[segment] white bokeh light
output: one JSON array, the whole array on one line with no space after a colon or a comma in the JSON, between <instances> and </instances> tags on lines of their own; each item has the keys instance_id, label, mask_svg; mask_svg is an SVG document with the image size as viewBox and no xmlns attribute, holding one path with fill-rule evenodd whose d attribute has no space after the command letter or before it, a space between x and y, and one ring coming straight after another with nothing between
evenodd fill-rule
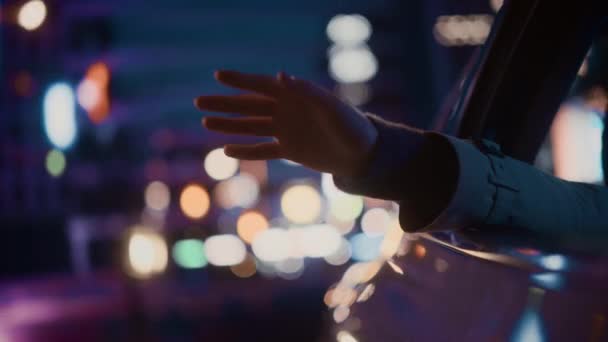
<instances>
[{"instance_id":1,"label":"white bokeh light","mask_svg":"<svg viewBox=\"0 0 608 342\"><path fill-rule=\"evenodd\" d=\"M168 249L164 238L159 234L150 229L143 227L136 227L131 234L128 240L127 255L130 272L133 276L140 278L146 278L164 271L167 265L168 259Z\"/></svg>"},{"instance_id":2,"label":"white bokeh light","mask_svg":"<svg viewBox=\"0 0 608 342\"><path fill-rule=\"evenodd\" d=\"M239 163L237 159L230 157L226 156L222 148L218 148L209 152L205 158L204 163L204 168L208 175L212 178L216 180L224 180L229 178L233 176L238 170Z\"/></svg>"},{"instance_id":3,"label":"white bokeh light","mask_svg":"<svg viewBox=\"0 0 608 342\"><path fill-rule=\"evenodd\" d=\"M376 58L372 52L365 46L359 46L361 47L347 48L340 48L334 49L330 56L329 67L330 74L334 80L343 83L350 83L365 82L373 78L376 74L378 70L378 63Z\"/></svg>"},{"instance_id":4,"label":"white bokeh light","mask_svg":"<svg viewBox=\"0 0 608 342\"><path fill-rule=\"evenodd\" d=\"M433 33L437 42L444 46L480 45L484 43L488 36L492 26L493 16L484 14L474 15L446 15L437 17L436 22L433 29Z\"/></svg>"},{"instance_id":5,"label":"white bokeh light","mask_svg":"<svg viewBox=\"0 0 608 342\"><path fill-rule=\"evenodd\" d=\"M388 211L382 208L372 208L365 212L361 220L361 228L364 233L369 236L378 236L384 234L389 227L391 220L390 213L389 215Z\"/></svg>"},{"instance_id":6,"label":"white bokeh light","mask_svg":"<svg viewBox=\"0 0 608 342\"><path fill-rule=\"evenodd\" d=\"M43 102L43 108L44 126L46 134L50 142L59 150L64 150L72 145L76 139L77 129L74 91L67 83L55 83L46 91Z\"/></svg>"},{"instance_id":7,"label":"white bokeh light","mask_svg":"<svg viewBox=\"0 0 608 342\"><path fill-rule=\"evenodd\" d=\"M604 125L602 115L576 103L562 105L555 117L550 131L551 153L553 164L553 175L566 180L587 183L597 184L602 182L604 178L604 171L602 165L602 157Z\"/></svg>"},{"instance_id":8,"label":"white bokeh light","mask_svg":"<svg viewBox=\"0 0 608 342\"><path fill-rule=\"evenodd\" d=\"M324 259L328 264L336 266L342 265L346 263L352 257L352 252L349 241L343 238L342 237L339 248L333 253L324 257Z\"/></svg>"},{"instance_id":9,"label":"white bokeh light","mask_svg":"<svg viewBox=\"0 0 608 342\"><path fill-rule=\"evenodd\" d=\"M358 218L361 214L363 210L364 206L364 202L362 197L354 195L344 194L346 193L335 196L329 200L329 210L332 216L336 219L341 222L349 222Z\"/></svg>"},{"instance_id":10,"label":"white bokeh light","mask_svg":"<svg viewBox=\"0 0 608 342\"><path fill-rule=\"evenodd\" d=\"M337 195L343 194L345 192L343 192L339 189L338 189L333 180L333 176L331 174L327 173L322 173L321 178L321 189L323 193L326 197L331 198Z\"/></svg>"},{"instance_id":11,"label":"white bokeh light","mask_svg":"<svg viewBox=\"0 0 608 342\"><path fill-rule=\"evenodd\" d=\"M257 258L265 262L277 262L285 260L292 256L296 247L295 247L289 232L281 228L271 228L258 233L252 243L252 250Z\"/></svg>"},{"instance_id":12,"label":"white bokeh light","mask_svg":"<svg viewBox=\"0 0 608 342\"><path fill-rule=\"evenodd\" d=\"M77 86L77 98L78 102L85 110L90 111L97 106L102 96L102 91L99 86L96 82L89 79L85 79Z\"/></svg>"},{"instance_id":13,"label":"white bokeh light","mask_svg":"<svg viewBox=\"0 0 608 342\"><path fill-rule=\"evenodd\" d=\"M321 198L317 189L310 185L302 184L294 185L286 189L281 196L281 209L285 217L295 224L306 224L315 222L319 217L321 213Z\"/></svg>"},{"instance_id":14,"label":"white bokeh light","mask_svg":"<svg viewBox=\"0 0 608 342\"><path fill-rule=\"evenodd\" d=\"M160 181L153 181L147 185L144 195L146 206L152 209L160 211L167 209L170 203L170 191L168 186L164 183Z\"/></svg>"},{"instance_id":15,"label":"white bokeh light","mask_svg":"<svg viewBox=\"0 0 608 342\"><path fill-rule=\"evenodd\" d=\"M381 256L385 259L389 259L393 257L399 250L402 244L404 232L399 223L398 219L394 218L390 224L389 223L389 228L385 234L382 243L380 247L380 252Z\"/></svg>"},{"instance_id":16,"label":"white bokeh light","mask_svg":"<svg viewBox=\"0 0 608 342\"><path fill-rule=\"evenodd\" d=\"M225 209L229 209L237 207L249 208L256 204L259 198L260 187L257 179L251 175L246 173L240 173L240 174L229 179L223 181L218 184L215 189L215 195L219 205Z\"/></svg>"},{"instance_id":17,"label":"white bokeh light","mask_svg":"<svg viewBox=\"0 0 608 342\"><path fill-rule=\"evenodd\" d=\"M340 233L332 226L325 224L321 224L317 225L296 228L292 228L288 231L294 239L298 252L307 257L316 258L327 257L338 251L341 245L342 237Z\"/></svg>"},{"instance_id":18,"label":"white bokeh light","mask_svg":"<svg viewBox=\"0 0 608 342\"><path fill-rule=\"evenodd\" d=\"M327 37L336 44L343 45L357 45L366 42L372 34L372 29L371 25L367 19L361 15L355 14L348 15L344 14L340 14L333 17L328 23L326 30Z\"/></svg>"},{"instance_id":19,"label":"white bokeh light","mask_svg":"<svg viewBox=\"0 0 608 342\"><path fill-rule=\"evenodd\" d=\"M17 21L20 26L29 31L34 30L41 26L45 19L47 14L47 10L46 6L43 1L39 0L31 0L22 5L17 15Z\"/></svg>"},{"instance_id":20,"label":"white bokeh light","mask_svg":"<svg viewBox=\"0 0 608 342\"><path fill-rule=\"evenodd\" d=\"M336 338L337 342L358 342L358 340L350 333L346 331L339 331L336 336Z\"/></svg>"},{"instance_id":21,"label":"white bokeh light","mask_svg":"<svg viewBox=\"0 0 608 342\"><path fill-rule=\"evenodd\" d=\"M280 261L276 263L275 267L279 272L287 274L295 274L299 273L303 270L304 266L304 262L303 258L291 257L284 260Z\"/></svg>"},{"instance_id":22,"label":"white bokeh light","mask_svg":"<svg viewBox=\"0 0 608 342\"><path fill-rule=\"evenodd\" d=\"M549 255L541 257L540 262L541 265L547 269L555 271L558 271L566 269L568 264L567 259L567 258L561 255L555 254L551 255Z\"/></svg>"},{"instance_id":23,"label":"white bokeh light","mask_svg":"<svg viewBox=\"0 0 608 342\"><path fill-rule=\"evenodd\" d=\"M230 266L237 265L244 261L246 257L246 246L236 235L228 234L221 235L215 235L208 238L204 243L206 256L209 263L216 266Z\"/></svg>"}]
</instances>

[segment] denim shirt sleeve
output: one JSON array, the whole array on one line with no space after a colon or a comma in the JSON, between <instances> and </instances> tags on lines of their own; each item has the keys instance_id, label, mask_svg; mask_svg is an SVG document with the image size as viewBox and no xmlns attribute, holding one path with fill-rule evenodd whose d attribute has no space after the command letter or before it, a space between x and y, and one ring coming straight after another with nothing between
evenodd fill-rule
<instances>
[{"instance_id":1,"label":"denim shirt sleeve","mask_svg":"<svg viewBox=\"0 0 608 342\"><path fill-rule=\"evenodd\" d=\"M488 141L473 142L433 132L422 132L400 125L395 125L371 117L379 132L379 138L368 169L353 178L334 177L336 185L345 191L397 201L400 205L399 219L404 230L412 232L459 229L474 226L505 226L539 233L556 234L590 234L594 236L608 236L608 191L607 187L566 181L553 177L527 164L504 155L498 146Z\"/></svg>"}]
</instances>

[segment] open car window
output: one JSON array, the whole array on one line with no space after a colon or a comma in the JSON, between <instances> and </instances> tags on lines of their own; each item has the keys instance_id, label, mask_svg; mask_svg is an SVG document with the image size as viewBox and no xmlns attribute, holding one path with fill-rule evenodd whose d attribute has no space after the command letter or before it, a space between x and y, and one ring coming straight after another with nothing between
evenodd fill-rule
<instances>
[{"instance_id":1,"label":"open car window","mask_svg":"<svg viewBox=\"0 0 608 342\"><path fill-rule=\"evenodd\" d=\"M605 147L608 136L605 131L605 117L608 106L608 34L604 33L596 38L594 44L581 65L577 78L572 87L570 96L563 102L557 111L548 132L545 142L537 154L535 165L542 170L562 179L593 184L604 184L607 160Z\"/></svg>"}]
</instances>

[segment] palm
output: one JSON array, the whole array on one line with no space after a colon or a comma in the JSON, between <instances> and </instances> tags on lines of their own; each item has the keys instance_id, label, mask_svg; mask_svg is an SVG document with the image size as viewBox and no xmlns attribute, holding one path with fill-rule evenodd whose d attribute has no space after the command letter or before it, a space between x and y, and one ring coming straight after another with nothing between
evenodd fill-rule
<instances>
[{"instance_id":1,"label":"palm","mask_svg":"<svg viewBox=\"0 0 608 342\"><path fill-rule=\"evenodd\" d=\"M372 124L358 111L342 102L327 92L306 81L294 80L281 75L276 79L268 76L250 75L233 72L218 72L215 77L221 82L233 87L255 92L236 96L200 96L196 101L198 108L215 111L238 113L247 116L242 118L233 118L211 117L205 119L205 126L209 129L231 134L263 136L271 136L277 139L273 142L249 145L228 145L225 150L227 154L239 159L263 159L286 158L320 171L346 175L351 174L361 166L374 143L376 138L376 131Z\"/></svg>"}]
</instances>

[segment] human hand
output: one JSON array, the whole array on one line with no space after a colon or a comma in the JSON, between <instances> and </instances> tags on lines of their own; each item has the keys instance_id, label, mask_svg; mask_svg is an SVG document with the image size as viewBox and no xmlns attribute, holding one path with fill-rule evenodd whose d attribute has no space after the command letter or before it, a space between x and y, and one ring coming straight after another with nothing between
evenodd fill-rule
<instances>
[{"instance_id":1,"label":"human hand","mask_svg":"<svg viewBox=\"0 0 608 342\"><path fill-rule=\"evenodd\" d=\"M270 76L249 74L232 71L217 71L214 76L221 84L247 91L245 94L225 96L200 96L195 99L195 104L199 109L217 112L240 114L244 117L233 118L217 117L205 117L203 123L206 128L228 134L275 137L275 141L253 144L229 144L224 147L225 154L238 159L257 160L285 158L319 171L341 176L353 176L365 166L378 135L376 128L360 111L340 100L332 94L308 81L296 79L280 72L276 78Z\"/></svg>"}]
</instances>

